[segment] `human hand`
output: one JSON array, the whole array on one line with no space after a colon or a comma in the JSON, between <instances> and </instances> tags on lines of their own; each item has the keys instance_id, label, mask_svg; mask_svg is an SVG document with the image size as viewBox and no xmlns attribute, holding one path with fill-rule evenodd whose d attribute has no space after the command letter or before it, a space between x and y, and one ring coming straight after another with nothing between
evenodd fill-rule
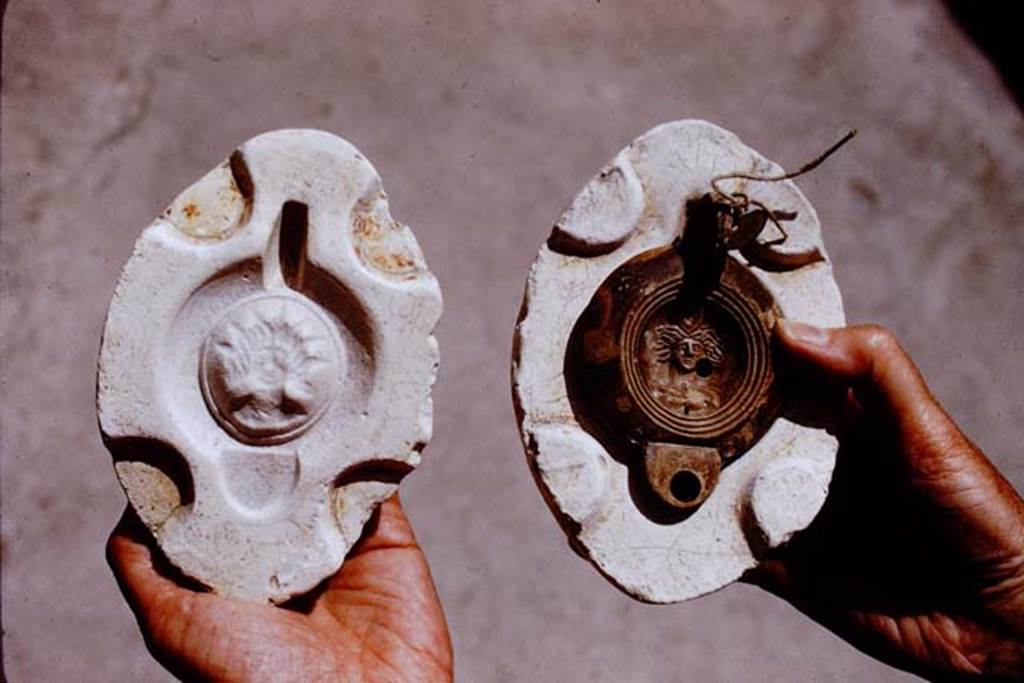
<instances>
[{"instance_id":1,"label":"human hand","mask_svg":"<svg viewBox=\"0 0 1024 683\"><path fill-rule=\"evenodd\" d=\"M1024 678L1024 502L981 451L966 438L931 395L917 368L888 331L871 325L828 330L784 322L777 334L802 395L837 399L833 405L840 420L840 450L829 496L815 523L746 578L779 595L862 650L894 665L928 677L955 678L977 675Z\"/></svg>"},{"instance_id":2,"label":"human hand","mask_svg":"<svg viewBox=\"0 0 1024 683\"><path fill-rule=\"evenodd\" d=\"M129 508L109 539L106 556L138 621L148 647L156 659L178 677L190 680L244 681L452 681L452 648L444 616L427 563L396 495L382 504L355 547L340 570L311 594L295 601L297 610L258 604L192 590L169 577L166 562L153 548L147 532Z\"/></svg>"}]
</instances>

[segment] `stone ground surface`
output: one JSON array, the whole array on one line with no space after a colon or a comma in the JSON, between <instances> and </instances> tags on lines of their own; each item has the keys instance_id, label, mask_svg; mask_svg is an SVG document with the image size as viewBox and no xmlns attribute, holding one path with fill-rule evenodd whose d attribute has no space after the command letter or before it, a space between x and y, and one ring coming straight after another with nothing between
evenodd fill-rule
<instances>
[{"instance_id":1,"label":"stone ground surface","mask_svg":"<svg viewBox=\"0 0 1024 683\"><path fill-rule=\"evenodd\" d=\"M395 216L411 224L442 287L447 307L438 332L444 361L436 390L436 430L424 464L406 483L406 504L432 565L454 635L460 681L901 680L905 677L863 656L785 604L748 586L734 586L686 605L644 606L620 594L570 550L531 480L517 436L508 382L509 345L527 268L555 218L585 181L622 145L657 122L694 116L715 121L791 169L853 125L862 135L835 160L799 183L818 210L851 321L882 322L898 331L951 412L1018 486L1024 483L1024 466L1018 458L1024 372L1024 278L1020 266L1024 245L1024 124L996 73L938 3L871 0L856 3L628 2L554 2L239 3L233 8L202 2L11 3L3 33L3 443L2 496L4 664L10 680L168 680L148 654L103 559L103 542L125 504L98 436L92 400L98 340L109 295L138 232L182 189L251 135L279 127L310 126L340 133L369 155L385 179Z\"/></svg>"}]
</instances>

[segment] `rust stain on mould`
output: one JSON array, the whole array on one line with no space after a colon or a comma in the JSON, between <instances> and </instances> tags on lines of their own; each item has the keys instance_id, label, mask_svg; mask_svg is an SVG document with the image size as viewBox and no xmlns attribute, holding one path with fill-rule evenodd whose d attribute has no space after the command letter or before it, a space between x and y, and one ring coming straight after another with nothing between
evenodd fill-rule
<instances>
[{"instance_id":1,"label":"rust stain on mould","mask_svg":"<svg viewBox=\"0 0 1024 683\"><path fill-rule=\"evenodd\" d=\"M170 206L166 215L182 233L192 238L222 240L234 233L246 220L250 209L251 197L239 183L237 164L225 161L178 196Z\"/></svg>"},{"instance_id":2,"label":"rust stain on mould","mask_svg":"<svg viewBox=\"0 0 1024 683\"><path fill-rule=\"evenodd\" d=\"M366 212L358 212L354 219L353 231L355 251L362 261L380 271L393 276L408 276L416 272L417 266L415 255L409 253L402 226L389 218L383 226L372 211Z\"/></svg>"}]
</instances>

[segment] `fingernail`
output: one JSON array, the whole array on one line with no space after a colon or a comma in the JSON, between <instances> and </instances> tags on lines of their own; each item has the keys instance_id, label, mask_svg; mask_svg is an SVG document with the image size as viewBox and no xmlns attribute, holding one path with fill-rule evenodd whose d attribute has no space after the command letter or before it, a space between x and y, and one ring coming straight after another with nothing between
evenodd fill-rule
<instances>
[{"instance_id":1,"label":"fingernail","mask_svg":"<svg viewBox=\"0 0 1024 683\"><path fill-rule=\"evenodd\" d=\"M807 345L816 346L824 346L827 344L829 335L827 330L809 324L788 320L779 320L778 324L784 334L794 340Z\"/></svg>"}]
</instances>

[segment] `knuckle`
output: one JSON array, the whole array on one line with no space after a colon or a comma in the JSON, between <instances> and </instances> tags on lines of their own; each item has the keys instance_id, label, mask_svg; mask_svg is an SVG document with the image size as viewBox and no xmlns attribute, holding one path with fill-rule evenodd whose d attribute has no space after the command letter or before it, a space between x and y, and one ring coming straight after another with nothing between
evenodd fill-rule
<instances>
[{"instance_id":1,"label":"knuckle","mask_svg":"<svg viewBox=\"0 0 1024 683\"><path fill-rule=\"evenodd\" d=\"M890 355L894 353L901 353L902 349L897 338L893 332L887 328L880 325L873 324L861 326L861 337L864 347L873 354L886 355Z\"/></svg>"}]
</instances>

